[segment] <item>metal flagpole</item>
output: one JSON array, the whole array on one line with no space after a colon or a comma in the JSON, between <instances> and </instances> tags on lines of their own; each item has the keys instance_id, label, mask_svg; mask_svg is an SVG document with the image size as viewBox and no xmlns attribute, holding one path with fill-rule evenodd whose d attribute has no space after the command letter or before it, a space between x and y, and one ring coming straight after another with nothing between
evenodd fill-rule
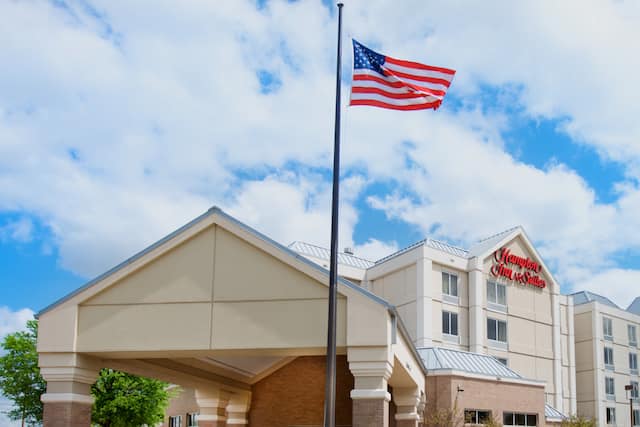
<instances>
[{"instance_id":1,"label":"metal flagpole","mask_svg":"<svg viewBox=\"0 0 640 427\"><path fill-rule=\"evenodd\" d=\"M341 62L342 46L341 42L342 30L342 11L343 3L337 3L338 11L338 31L337 54L336 85L335 118L334 141L333 183L332 202L331 229L330 265L329 284L327 345L326 364L325 401L324 410L324 427L335 427L336 367L336 313L337 291L337 267L339 195L340 155L340 129L341 107Z\"/></svg>"}]
</instances>

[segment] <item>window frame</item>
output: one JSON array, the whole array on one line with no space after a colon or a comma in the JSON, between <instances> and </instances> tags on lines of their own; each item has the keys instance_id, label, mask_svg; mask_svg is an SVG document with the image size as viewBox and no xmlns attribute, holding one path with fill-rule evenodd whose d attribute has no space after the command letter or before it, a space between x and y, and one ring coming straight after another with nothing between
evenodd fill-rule
<instances>
[{"instance_id":1,"label":"window frame","mask_svg":"<svg viewBox=\"0 0 640 427\"><path fill-rule=\"evenodd\" d=\"M614 356L613 347L604 346L603 349L604 353L603 358L605 369L609 370L613 370L615 369ZM609 358L611 363L607 363L607 358L608 360ZM606 356L610 353L610 358Z\"/></svg>"},{"instance_id":2,"label":"window frame","mask_svg":"<svg viewBox=\"0 0 640 427\"><path fill-rule=\"evenodd\" d=\"M615 409L617 408L610 407L606 407L606 424L609 425L615 425L616 423L616 416Z\"/></svg>"},{"instance_id":3,"label":"window frame","mask_svg":"<svg viewBox=\"0 0 640 427\"><path fill-rule=\"evenodd\" d=\"M630 397L635 400L639 399L640 398L640 394L639 385L638 381L630 381L630 386L631 384L632 388L630 391Z\"/></svg>"},{"instance_id":4,"label":"window frame","mask_svg":"<svg viewBox=\"0 0 640 427\"><path fill-rule=\"evenodd\" d=\"M613 319L608 317L603 316L602 319L603 335L605 340L612 341L613 341ZM609 334L606 333L609 332ZM608 329L607 327L608 324ZM606 330L609 329L608 331Z\"/></svg>"},{"instance_id":5,"label":"window frame","mask_svg":"<svg viewBox=\"0 0 640 427\"><path fill-rule=\"evenodd\" d=\"M486 280L486 288L487 308L498 311L502 312L506 312L507 302L507 288L505 284L500 283L496 281ZM503 302L500 302L499 294L498 289L503 289ZM492 301L490 298L490 289L493 288L493 293L496 299Z\"/></svg>"},{"instance_id":6,"label":"window frame","mask_svg":"<svg viewBox=\"0 0 640 427\"><path fill-rule=\"evenodd\" d=\"M615 378L606 376L605 379L605 393L608 400L615 400ZM609 393L609 384L611 385L611 390L612 388L613 393Z\"/></svg>"},{"instance_id":7,"label":"window frame","mask_svg":"<svg viewBox=\"0 0 640 427\"><path fill-rule=\"evenodd\" d=\"M636 325L627 324L628 330L628 338L629 346L636 347L637 347L637 330ZM634 331L633 332L633 333L630 332Z\"/></svg>"},{"instance_id":8,"label":"window frame","mask_svg":"<svg viewBox=\"0 0 640 427\"><path fill-rule=\"evenodd\" d=\"M197 427L198 425L198 417L199 413L197 412L190 412L192 413L187 413L186 420L186 427Z\"/></svg>"},{"instance_id":9,"label":"window frame","mask_svg":"<svg viewBox=\"0 0 640 427\"><path fill-rule=\"evenodd\" d=\"M180 415L176 415L172 416L169 416L169 421L168 423L169 427L182 427L182 416Z\"/></svg>"},{"instance_id":10,"label":"window frame","mask_svg":"<svg viewBox=\"0 0 640 427\"><path fill-rule=\"evenodd\" d=\"M448 271L441 271L442 283L442 295L443 301L452 303L457 304L459 303L459 278L458 274ZM456 278L455 279L455 294L451 293L452 285L452 277ZM448 289L445 291L445 275L447 278L446 285Z\"/></svg>"},{"instance_id":11,"label":"window frame","mask_svg":"<svg viewBox=\"0 0 640 427\"><path fill-rule=\"evenodd\" d=\"M503 419L502 421L504 426L521 426L523 425L529 427L533 427L538 425L538 414L532 413L523 413L507 411L503 411ZM517 424L516 420L516 416L524 416L524 420L525 424ZM534 417L535 423L530 425L530 417ZM511 423L507 423L507 417L511 417Z\"/></svg>"},{"instance_id":12,"label":"window frame","mask_svg":"<svg viewBox=\"0 0 640 427\"><path fill-rule=\"evenodd\" d=\"M633 426L637 426L640 425L640 409L633 409L633 417L632 424Z\"/></svg>"},{"instance_id":13,"label":"window frame","mask_svg":"<svg viewBox=\"0 0 640 427\"><path fill-rule=\"evenodd\" d=\"M508 345L508 328L507 321L490 317L487 317L487 339L490 345L497 348L502 349L506 348ZM500 335L500 329L499 324L504 323L504 341L499 339ZM495 335L495 339L490 337L490 333L491 329L493 329ZM490 322L495 322L495 328L490 327Z\"/></svg>"},{"instance_id":14,"label":"window frame","mask_svg":"<svg viewBox=\"0 0 640 427\"><path fill-rule=\"evenodd\" d=\"M480 413L484 414L487 417L483 420L492 419L492 411L483 409L472 409L466 408L463 413L464 417L464 424L479 425L484 425L485 423L480 422ZM473 412L475 416L475 422L472 422L471 418L466 415Z\"/></svg>"},{"instance_id":15,"label":"window frame","mask_svg":"<svg viewBox=\"0 0 640 427\"><path fill-rule=\"evenodd\" d=\"M451 337L455 337L457 340L459 336L459 317L458 313L446 310L442 310L442 334ZM455 315L455 334L451 333L452 331L452 319ZM448 322L449 330L445 332L445 316L448 317Z\"/></svg>"},{"instance_id":16,"label":"window frame","mask_svg":"<svg viewBox=\"0 0 640 427\"><path fill-rule=\"evenodd\" d=\"M629 352L629 358L628 356L629 364L629 370L631 374L636 375L638 374L638 364L637 353L631 352Z\"/></svg>"}]
</instances>

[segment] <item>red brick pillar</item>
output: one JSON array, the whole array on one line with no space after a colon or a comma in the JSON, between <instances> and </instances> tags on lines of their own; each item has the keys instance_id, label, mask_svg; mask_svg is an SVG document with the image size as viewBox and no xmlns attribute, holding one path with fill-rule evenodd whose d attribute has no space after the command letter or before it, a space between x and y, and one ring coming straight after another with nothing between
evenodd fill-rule
<instances>
[{"instance_id":1,"label":"red brick pillar","mask_svg":"<svg viewBox=\"0 0 640 427\"><path fill-rule=\"evenodd\" d=\"M230 397L226 409L226 414L227 418L226 425L229 427L235 426L236 427L242 427L248 425L248 418L251 401L251 393L247 391L244 393L233 393Z\"/></svg>"},{"instance_id":2,"label":"red brick pillar","mask_svg":"<svg viewBox=\"0 0 640 427\"><path fill-rule=\"evenodd\" d=\"M198 418L198 425L201 427L226 427L227 423L226 408L229 401L230 393L220 389L196 389L195 393L196 401L200 410Z\"/></svg>"},{"instance_id":3,"label":"red brick pillar","mask_svg":"<svg viewBox=\"0 0 640 427\"><path fill-rule=\"evenodd\" d=\"M389 427L389 400L385 398L369 399L353 399L352 427Z\"/></svg>"},{"instance_id":4,"label":"red brick pillar","mask_svg":"<svg viewBox=\"0 0 640 427\"><path fill-rule=\"evenodd\" d=\"M40 397L43 404L43 427L91 427L91 413L93 398L90 393L91 386L97 378L99 373L99 366L96 361L88 357L74 353L60 353L54 354L40 353L39 358L40 373L47 383L47 391Z\"/></svg>"},{"instance_id":5,"label":"red brick pillar","mask_svg":"<svg viewBox=\"0 0 640 427\"><path fill-rule=\"evenodd\" d=\"M419 409L422 395L418 387L404 388L395 387L393 390L393 399L397 409L395 415L396 427L417 427L420 420Z\"/></svg>"},{"instance_id":6,"label":"red brick pillar","mask_svg":"<svg viewBox=\"0 0 640 427\"><path fill-rule=\"evenodd\" d=\"M388 386L387 382L393 370L393 366L389 360L381 360L377 359L381 354L385 357L386 353L365 351L361 352L354 351L347 356L350 358L349 367L354 377L354 388L350 394L352 401L352 427L389 427L389 404L391 397L387 390Z\"/></svg>"},{"instance_id":7,"label":"red brick pillar","mask_svg":"<svg viewBox=\"0 0 640 427\"><path fill-rule=\"evenodd\" d=\"M64 402L44 401L43 410L43 427L91 427L91 415L92 403L85 403L68 401Z\"/></svg>"}]
</instances>

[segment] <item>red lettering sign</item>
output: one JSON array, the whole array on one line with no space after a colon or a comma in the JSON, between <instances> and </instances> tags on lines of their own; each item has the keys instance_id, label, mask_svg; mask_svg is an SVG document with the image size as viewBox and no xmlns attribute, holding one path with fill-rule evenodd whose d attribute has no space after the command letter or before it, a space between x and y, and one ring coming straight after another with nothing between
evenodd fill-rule
<instances>
[{"instance_id":1,"label":"red lettering sign","mask_svg":"<svg viewBox=\"0 0 640 427\"><path fill-rule=\"evenodd\" d=\"M520 257L511 253L509 248L504 247L494 252L494 259L496 262L491 268L490 273L496 277L502 277L522 284L531 285L542 289L546 287L546 281L536 273L540 273L542 266L529 258ZM514 266L526 271L516 271L510 266Z\"/></svg>"}]
</instances>

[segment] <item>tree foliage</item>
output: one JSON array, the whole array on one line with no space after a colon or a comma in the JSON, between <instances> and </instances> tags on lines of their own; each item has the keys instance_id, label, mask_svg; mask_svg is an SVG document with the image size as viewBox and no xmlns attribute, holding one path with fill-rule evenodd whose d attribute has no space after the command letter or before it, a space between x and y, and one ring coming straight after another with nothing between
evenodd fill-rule
<instances>
[{"instance_id":1,"label":"tree foliage","mask_svg":"<svg viewBox=\"0 0 640 427\"><path fill-rule=\"evenodd\" d=\"M27 323L27 330L13 333L6 336L1 345L5 353L0 358L0 392L13 402L13 408L7 414L11 420L21 420L28 425L39 425L42 421L42 404L39 398L46 388L46 384L40 373L38 365L38 356L36 348L38 322L30 319Z\"/></svg>"},{"instance_id":2,"label":"tree foliage","mask_svg":"<svg viewBox=\"0 0 640 427\"><path fill-rule=\"evenodd\" d=\"M168 384L159 380L145 378L110 369L103 369L97 381L92 387L92 393L95 398L92 414L92 422L103 427L126 427L150 425L155 425L163 421L165 412L172 394L167 388Z\"/></svg>"},{"instance_id":3,"label":"tree foliage","mask_svg":"<svg viewBox=\"0 0 640 427\"><path fill-rule=\"evenodd\" d=\"M92 423L104 427L128 427L150 425L155 425L162 421L172 393L167 389L168 384L161 381L140 377L109 369L103 369L91 390L95 400L92 412ZM11 420L23 420L26 425L35 426L41 424L43 409L40 397L46 390L46 383L40 374L36 347L38 324L37 320L29 320L27 324L27 330L10 334L5 337L1 345L5 354L0 357L0 392L13 402L14 407L7 414Z\"/></svg>"},{"instance_id":4,"label":"tree foliage","mask_svg":"<svg viewBox=\"0 0 640 427\"><path fill-rule=\"evenodd\" d=\"M561 424L561 427L595 427L596 423L593 419L583 418L585 417L572 416L572 417L564 419Z\"/></svg>"}]
</instances>

